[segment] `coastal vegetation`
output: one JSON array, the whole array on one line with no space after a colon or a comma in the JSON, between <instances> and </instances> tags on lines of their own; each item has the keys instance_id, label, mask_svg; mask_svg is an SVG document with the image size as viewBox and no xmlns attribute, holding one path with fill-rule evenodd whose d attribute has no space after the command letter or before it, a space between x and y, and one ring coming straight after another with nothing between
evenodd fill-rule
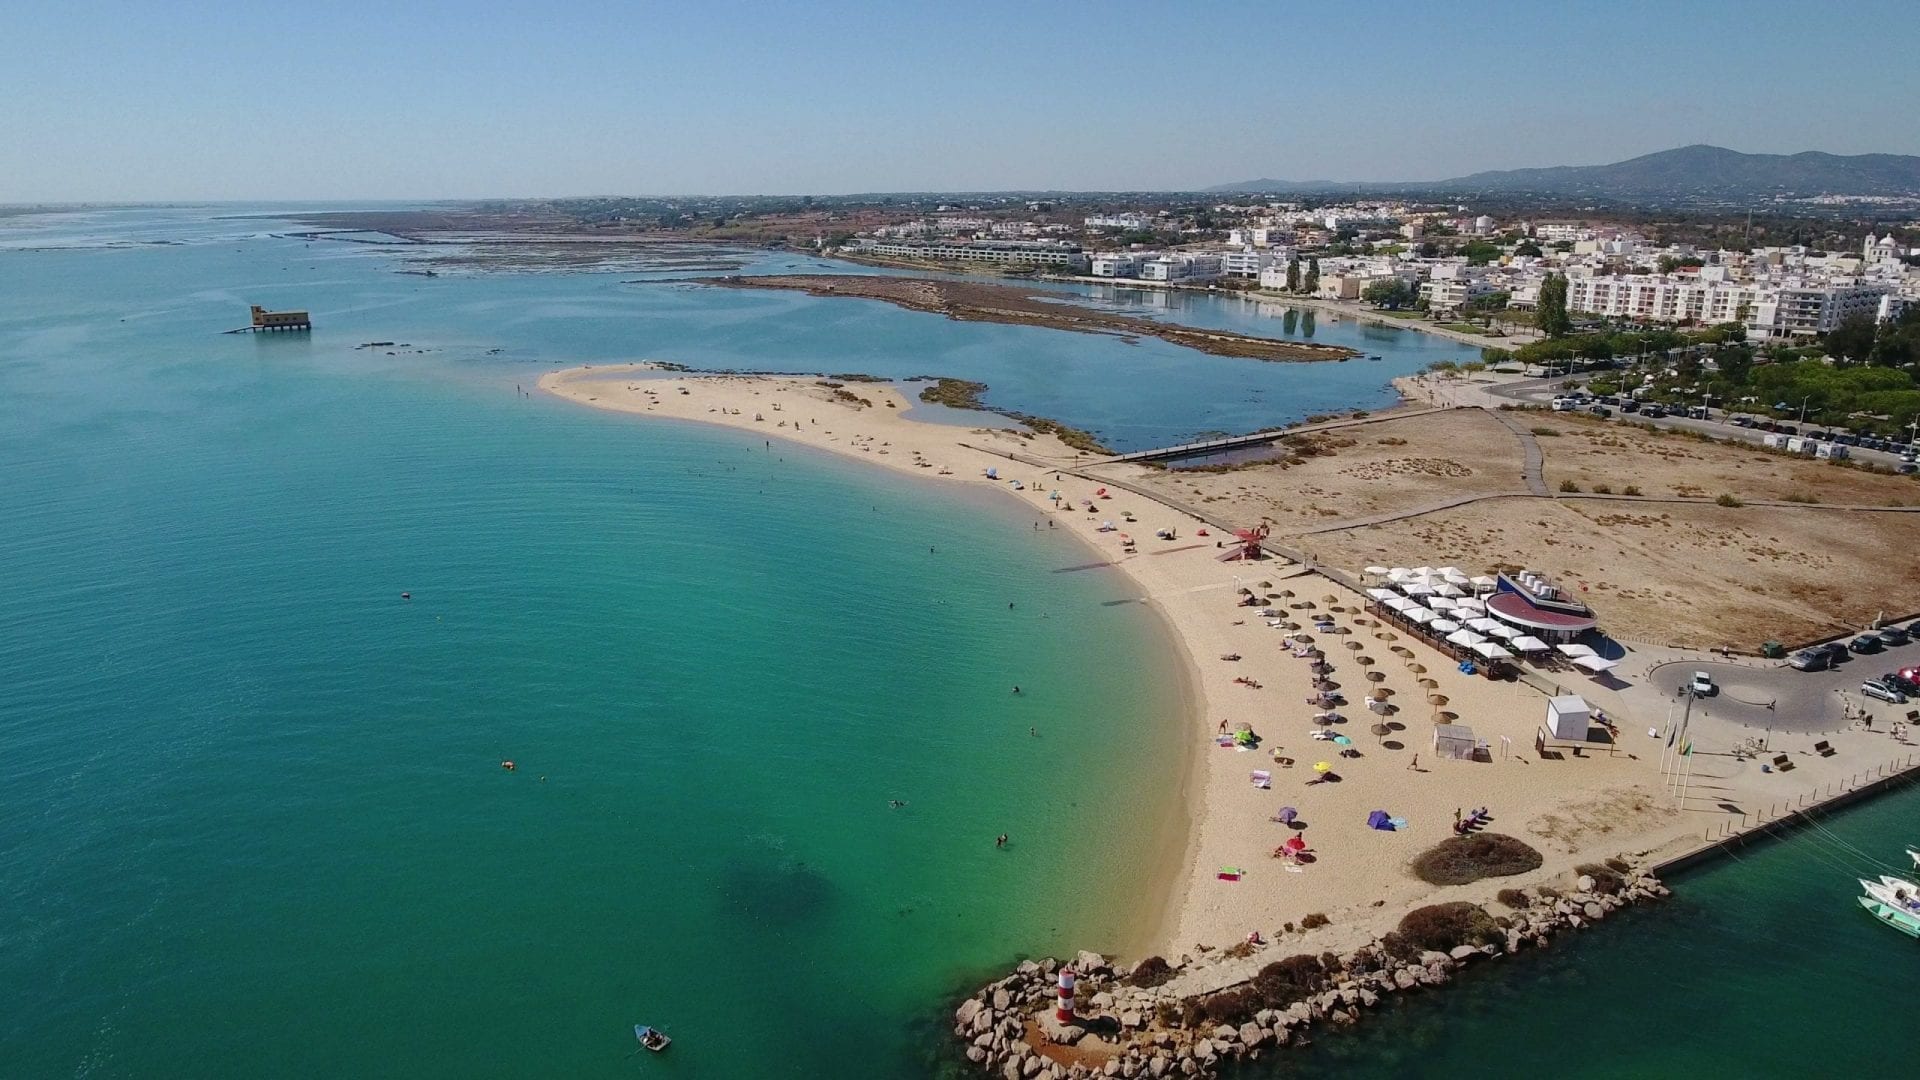
<instances>
[{"instance_id":1,"label":"coastal vegetation","mask_svg":"<svg viewBox=\"0 0 1920 1080\"><path fill-rule=\"evenodd\" d=\"M917 394L921 401L953 408L977 410L983 409L982 396L987 389L987 383L941 377L932 385L924 388Z\"/></svg>"},{"instance_id":2,"label":"coastal vegetation","mask_svg":"<svg viewBox=\"0 0 1920 1080\"><path fill-rule=\"evenodd\" d=\"M954 408L988 411L1016 420L1036 433L1053 435L1073 449L1092 454L1109 454L1113 452L1090 433L1049 418L992 407L984 403L983 396L988 388L986 383L940 377L930 386L923 388L917 397L922 401Z\"/></svg>"},{"instance_id":3,"label":"coastal vegetation","mask_svg":"<svg viewBox=\"0 0 1920 1080\"><path fill-rule=\"evenodd\" d=\"M1413 868L1416 875L1430 884L1447 886L1468 884L1485 878L1516 875L1538 869L1544 863L1542 854L1518 838L1499 833L1477 833L1450 837L1415 858Z\"/></svg>"},{"instance_id":4,"label":"coastal vegetation","mask_svg":"<svg viewBox=\"0 0 1920 1080\"><path fill-rule=\"evenodd\" d=\"M1463 901L1453 901L1416 908L1402 917L1398 926L1398 933L1409 942L1423 950L1448 952L1460 946L1505 945L1506 935L1493 916L1477 905Z\"/></svg>"}]
</instances>

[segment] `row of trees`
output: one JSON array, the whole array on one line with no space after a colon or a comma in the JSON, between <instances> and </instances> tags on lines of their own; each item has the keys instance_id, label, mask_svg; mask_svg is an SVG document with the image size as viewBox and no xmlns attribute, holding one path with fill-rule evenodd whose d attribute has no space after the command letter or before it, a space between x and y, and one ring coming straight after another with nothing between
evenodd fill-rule
<instances>
[{"instance_id":1,"label":"row of trees","mask_svg":"<svg viewBox=\"0 0 1920 1080\"><path fill-rule=\"evenodd\" d=\"M1319 261L1317 257L1310 257L1303 277L1301 260L1297 256L1290 259L1287 266L1286 283L1287 291L1295 293L1313 293L1317 288L1320 275Z\"/></svg>"},{"instance_id":2,"label":"row of trees","mask_svg":"<svg viewBox=\"0 0 1920 1080\"><path fill-rule=\"evenodd\" d=\"M1871 316L1863 314L1852 316L1843 321L1824 337L1822 343L1830 354L1844 361L1883 367L1910 367L1920 363L1920 305L1911 306L1895 319L1882 323Z\"/></svg>"}]
</instances>

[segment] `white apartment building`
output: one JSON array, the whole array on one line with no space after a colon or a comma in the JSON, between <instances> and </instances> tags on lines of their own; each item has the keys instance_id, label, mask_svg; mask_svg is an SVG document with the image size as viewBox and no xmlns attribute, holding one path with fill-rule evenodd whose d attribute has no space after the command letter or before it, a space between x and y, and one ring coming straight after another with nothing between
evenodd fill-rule
<instances>
[{"instance_id":1,"label":"white apartment building","mask_svg":"<svg viewBox=\"0 0 1920 1080\"><path fill-rule=\"evenodd\" d=\"M1249 278L1257 278L1278 259L1284 269L1286 256L1271 250L1250 249L1237 251L1226 251L1219 253L1221 273L1226 276Z\"/></svg>"},{"instance_id":2,"label":"white apartment building","mask_svg":"<svg viewBox=\"0 0 1920 1080\"><path fill-rule=\"evenodd\" d=\"M1495 285L1484 278L1442 278L1421 283L1420 296L1427 301L1430 310L1434 312L1451 312L1459 310L1472 300L1498 291Z\"/></svg>"},{"instance_id":3,"label":"white apartment building","mask_svg":"<svg viewBox=\"0 0 1920 1080\"><path fill-rule=\"evenodd\" d=\"M1104 252L1090 256L1089 272L1092 276L1112 278L1139 278L1141 258L1133 253Z\"/></svg>"},{"instance_id":4,"label":"white apartment building","mask_svg":"<svg viewBox=\"0 0 1920 1080\"><path fill-rule=\"evenodd\" d=\"M1153 225L1153 219L1147 215L1136 212L1125 212L1117 214L1088 216L1084 218L1084 226L1091 228L1140 229L1149 228Z\"/></svg>"},{"instance_id":5,"label":"white apartment building","mask_svg":"<svg viewBox=\"0 0 1920 1080\"><path fill-rule=\"evenodd\" d=\"M1817 336L1828 332L1846 318L1856 314L1878 315L1882 298L1892 290L1885 284L1798 282L1782 283L1729 281L1723 273L1712 275L1636 275L1572 277L1567 285L1569 311L1648 322L1745 323L1751 336L1772 338Z\"/></svg>"},{"instance_id":6,"label":"white apartment building","mask_svg":"<svg viewBox=\"0 0 1920 1080\"><path fill-rule=\"evenodd\" d=\"M1563 223L1542 223L1534 226L1534 235L1537 239L1549 242L1573 242L1585 239L1592 239L1592 232L1578 225Z\"/></svg>"},{"instance_id":7,"label":"white apartment building","mask_svg":"<svg viewBox=\"0 0 1920 1080\"><path fill-rule=\"evenodd\" d=\"M1780 286L1762 286L1762 295L1748 321L1749 335L1771 337L1811 337L1826 334L1847 318L1857 315L1878 316L1883 298L1894 290L1885 283L1794 283Z\"/></svg>"},{"instance_id":8,"label":"white apartment building","mask_svg":"<svg viewBox=\"0 0 1920 1080\"><path fill-rule=\"evenodd\" d=\"M1086 265L1087 259L1078 246L1055 241L882 241L860 241L857 246L861 252L886 257L945 262L977 262L1003 265L1048 266L1078 269Z\"/></svg>"},{"instance_id":9,"label":"white apartment building","mask_svg":"<svg viewBox=\"0 0 1920 1080\"><path fill-rule=\"evenodd\" d=\"M1171 254L1148 259L1140 265L1139 278L1143 280L1166 282L1196 282L1216 279L1222 275L1221 256L1212 254Z\"/></svg>"}]
</instances>

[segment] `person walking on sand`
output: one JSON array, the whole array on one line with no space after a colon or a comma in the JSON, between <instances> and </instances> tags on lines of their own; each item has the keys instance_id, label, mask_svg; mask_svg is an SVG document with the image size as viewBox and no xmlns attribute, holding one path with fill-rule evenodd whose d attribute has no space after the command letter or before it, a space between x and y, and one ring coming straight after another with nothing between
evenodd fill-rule
<instances>
[{"instance_id":1,"label":"person walking on sand","mask_svg":"<svg viewBox=\"0 0 1920 1080\"><path fill-rule=\"evenodd\" d=\"M1459 830L1462 818L1462 812L1458 807L1454 812L1454 828L1457 833Z\"/></svg>"},{"instance_id":2,"label":"person walking on sand","mask_svg":"<svg viewBox=\"0 0 1920 1080\"><path fill-rule=\"evenodd\" d=\"M1408 767L1409 771L1418 771L1418 754L1415 752Z\"/></svg>"}]
</instances>

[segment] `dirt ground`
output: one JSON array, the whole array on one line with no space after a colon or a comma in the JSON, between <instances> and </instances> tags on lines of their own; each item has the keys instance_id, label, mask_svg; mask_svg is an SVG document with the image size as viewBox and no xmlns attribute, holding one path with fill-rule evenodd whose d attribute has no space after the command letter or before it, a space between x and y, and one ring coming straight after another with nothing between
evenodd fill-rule
<instances>
[{"instance_id":1,"label":"dirt ground","mask_svg":"<svg viewBox=\"0 0 1920 1080\"><path fill-rule=\"evenodd\" d=\"M1920 515L1599 500L1496 499L1400 521L1311 537L1314 556L1336 566L1451 564L1474 568L1517 566L1544 572L1594 606L1607 632L1637 642L1691 647L1729 646L1750 651L1767 639L1796 643L1846 632L1876 618L1920 611L1920 577L1912 573L1920 540Z\"/></svg>"},{"instance_id":2,"label":"dirt ground","mask_svg":"<svg viewBox=\"0 0 1920 1080\"><path fill-rule=\"evenodd\" d=\"M1570 479L1584 493L1634 486L1647 500L1677 496L1806 502L1810 508L1735 506L1614 499L1513 497L1486 500L1375 525L1306 533L1386 513L1416 510L1462 496L1524 492L1521 441L1488 412L1463 409L1341 429L1297 440L1290 460L1211 473L1110 465L1098 471L1243 522L1270 521L1275 540L1305 549L1316 561L1357 573L1365 565L1457 565L1478 571L1521 567L1544 572L1592 603L1610 634L1651 644L1752 650L1768 639L1794 643L1845 633L1874 621L1920 612L1920 514L1820 510L1811 505L1920 506L1920 481L1754 449L1647 431L1574 415L1530 412L1522 420L1540 442L1549 491Z\"/></svg>"},{"instance_id":3,"label":"dirt ground","mask_svg":"<svg viewBox=\"0 0 1920 1080\"><path fill-rule=\"evenodd\" d=\"M1289 461L1219 472L1112 466L1112 475L1143 485L1155 492L1205 506L1216 506L1236 520L1272 522L1276 538L1332 523L1435 502L1455 496L1523 490L1521 449L1513 434L1491 416L1479 410L1458 410L1350 427L1295 441Z\"/></svg>"},{"instance_id":4,"label":"dirt ground","mask_svg":"<svg viewBox=\"0 0 1920 1080\"><path fill-rule=\"evenodd\" d=\"M1654 432L1575 414L1528 413L1524 422L1534 430L1542 446L1547 484L1556 491L1569 479L1586 492L1605 485L1618 492L1633 484L1646 496L1674 495L1712 497L1730 493L1738 498L1881 506L1920 505L1920 479L1879 473L1759 449ZM1540 430L1561 432L1556 436L1541 436Z\"/></svg>"}]
</instances>

